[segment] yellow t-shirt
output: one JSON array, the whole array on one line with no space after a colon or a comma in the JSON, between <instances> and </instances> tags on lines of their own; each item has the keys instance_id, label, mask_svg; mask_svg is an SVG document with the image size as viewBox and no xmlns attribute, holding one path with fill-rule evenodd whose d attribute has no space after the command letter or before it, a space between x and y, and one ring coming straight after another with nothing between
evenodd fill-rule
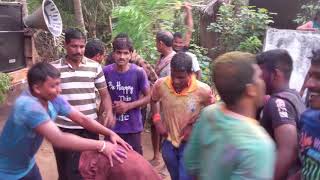
<instances>
[{"instance_id":1,"label":"yellow t-shirt","mask_svg":"<svg viewBox=\"0 0 320 180\"><path fill-rule=\"evenodd\" d=\"M171 142L175 147L179 147L181 142L182 138L180 134L183 128L188 125L189 122L196 118L199 114L201 109L205 106L214 103L214 97L210 88L208 85L199 81L193 76L189 84L188 88L184 89L181 93L177 94L174 89L172 85L172 81L170 76L168 76L157 80L152 90L152 101L159 101L161 106L161 117L168 131L168 135L167 140Z\"/></svg>"}]
</instances>

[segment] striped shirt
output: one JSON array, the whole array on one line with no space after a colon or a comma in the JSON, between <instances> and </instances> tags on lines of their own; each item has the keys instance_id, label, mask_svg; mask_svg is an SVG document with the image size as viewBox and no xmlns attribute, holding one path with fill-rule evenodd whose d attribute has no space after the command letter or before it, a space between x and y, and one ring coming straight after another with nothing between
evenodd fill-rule
<instances>
[{"instance_id":1,"label":"striped shirt","mask_svg":"<svg viewBox=\"0 0 320 180\"><path fill-rule=\"evenodd\" d=\"M95 87L99 90L107 88L104 75L101 66L93 60L83 57L79 67L75 68L68 63L65 58L60 59L51 63L60 71L61 75L61 95L73 106L78 110L89 117L89 118L97 120L97 107L96 103L97 97L96 98ZM59 127L71 129L84 129L66 117L58 116L56 120L56 123Z\"/></svg>"}]
</instances>

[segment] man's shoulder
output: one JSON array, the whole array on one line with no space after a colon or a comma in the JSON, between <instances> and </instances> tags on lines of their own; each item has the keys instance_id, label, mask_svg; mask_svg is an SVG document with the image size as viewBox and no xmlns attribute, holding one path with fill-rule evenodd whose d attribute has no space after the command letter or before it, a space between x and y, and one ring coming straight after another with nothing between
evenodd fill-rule
<instances>
[{"instance_id":1,"label":"man's shoulder","mask_svg":"<svg viewBox=\"0 0 320 180\"><path fill-rule=\"evenodd\" d=\"M155 83L155 86L159 86L163 85L168 77L162 77L158 79L157 79Z\"/></svg>"},{"instance_id":2,"label":"man's shoulder","mask_svg":"<svg viewBox=\"0 0 320 180\"><path fill-rule=\"evenodd\" d=\"M114 70L113 65L115 64L111 64L107 65L103 67L103 71L106 73Z\"/></svg>"},{"instance_id":3,"label":"man's shoulder","mask_svg":"<svg viewBox=\"0 0 320 180\"><path fill-rule=\"evenodd\" d=\"M190 52L191 51L187 51L184 53L188 55L192 58L196 58L196 55Z\"/></svg>"},{"instance_id":4,"label":"man's shoulder","mask_svg":"<svg viewBox=\"0 0 320 180\"><path fill-rule=\"evenodd\" d=\"M19 108L27 105L35 104L39 104L39 102L34 98L24 93L22 94L16 99L15 104L15 108Z\"/></svg>"},{"instance_id":5,"label":"man's shoulder","mask_svg":"<svg viewBox=\"0 0 320 180\"><path fill-rule=\"evenodd\" d=\"M140 71L138 72L143 71L143 68L137 65L138 64L130 63L130 69L134 71Z\"/></svg>"},{"instance_id":6,"label":"man's shoulder","mask_svg":"<svg viewBox=\"0 0 320 180\"><path fill-rule=\"evenodd\" d=\"M219 103L215 103L217 104L212 104L205 107L201 110L200 115L202 118L208 118L212 117L214 112L219 111L220 111L219 105L220 107Z\"/></svg>"},{"instance_id":7,"label":"man's shoulder","mask_svg":"<svg viewBox=\"0 0 320 180\"><path fill-rule=\"evenodd\" d=\"M62 65L63 58L60 58L60 59L50 62L50 64L54 66L56 68L60 68Z\"/></svg>"},{"instance_id":8,"label":"man's shoulder","mask_svg":"<svg viewBox=\"0 0 320 180\"><path fill-rule=\"evenodd\" d=\"M199 90L201 93L205 93L212 92L210 86L205 83L202 82L198 80L196 80L198 92Z\"/></svg>"},{"instance_id":9,"label":"man's shoulder","mask_svg":"<svg viewBox=\"0 0 320 180\"><path fill-rule=\"evenodd\" d=\"M96 68L101 67L101 65L95 61L86 57L83 57L85 61L84 66L95 67Z\"/></svg>"}]
</instances>

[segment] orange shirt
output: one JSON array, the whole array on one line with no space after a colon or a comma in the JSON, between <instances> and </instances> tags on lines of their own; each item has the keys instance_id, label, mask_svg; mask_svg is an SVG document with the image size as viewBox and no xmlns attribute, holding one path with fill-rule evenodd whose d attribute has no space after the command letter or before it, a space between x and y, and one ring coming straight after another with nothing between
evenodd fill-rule
<instances>
[{"instance_id":1,"label":"orange shirt","mask_svg":"<svg viewBox=\"0 0 320 180\"><path fill-rule=\"evenodd\" d=\"M206 84L199 81L193 76L190 83L188 88L184 89L180 94L176 93L172 85L172 81L170 76L168 76L157 80L152 90L152 101L159 101L161 106L161 117L168 131L168 135L167 140L171 142L175 147L179 147L182 139L180 136L181 130L191 121L196 118L199 114L201 109L205 106L214 103L215 99L209 86Z\"/></svg>"}]
</instances>

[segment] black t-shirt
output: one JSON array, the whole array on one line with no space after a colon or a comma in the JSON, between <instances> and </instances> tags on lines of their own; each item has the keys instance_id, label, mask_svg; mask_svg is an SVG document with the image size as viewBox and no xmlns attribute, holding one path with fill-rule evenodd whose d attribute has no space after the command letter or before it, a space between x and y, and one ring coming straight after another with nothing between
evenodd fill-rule
<instances>
[{"instance_id":1,"label":"black t-shirt","mask_svg":"<svg viewBox=\"0 0 320 180\"><path fill-rule=\"evenodd\" d=\"M301 98L299 94L294 90L288 89L286 90L272 95L264 107L262 113L262 117L260 121L261 124L266 130L273 139L274 139L274 129L282 125L287 124L291 124L295 126L298 126L301 113L304 111L305 107Z\"/></svg>"}]
</instances>

